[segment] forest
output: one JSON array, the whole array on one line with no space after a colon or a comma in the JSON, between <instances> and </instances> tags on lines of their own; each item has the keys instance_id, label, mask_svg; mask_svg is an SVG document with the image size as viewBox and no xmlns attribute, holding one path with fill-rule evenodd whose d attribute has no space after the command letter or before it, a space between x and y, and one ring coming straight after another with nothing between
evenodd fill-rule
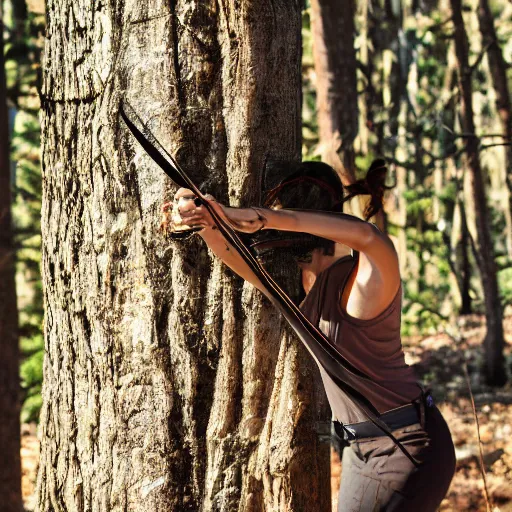
<instances>
[{"instance_id":1,"label":"forest","mask_svg":"<svg viewBox=\"0 0 512 512\"><path fill-rule=\"evenodd\" d=\"M329 404L315 362L273 302L224 264L197 234L182 240L170 239L161 228L163 206L179 189L133 138L119 114L121 105L129 104L169 154L173 155L200 190L235 208L262 206L262 175L273 160L325 162L334 168L345 188L364 178L372 162L381 158L388 164L384 208L370 220L391 239L398 255L402 288L400 333L406 359L432 394L450 429L455 448L456 472L438 511L512 512L512 227L512 3L506 0L291 0L168 1L0 0L0 335L1 485L2 511L151 511L328 512L338 510L344 444L334 435ZM263 264L296 305L301 298L300 274L285 257ZM362 219L369 200L363 194L346 203L345 211Z\"/></svg>"}]
</instances>

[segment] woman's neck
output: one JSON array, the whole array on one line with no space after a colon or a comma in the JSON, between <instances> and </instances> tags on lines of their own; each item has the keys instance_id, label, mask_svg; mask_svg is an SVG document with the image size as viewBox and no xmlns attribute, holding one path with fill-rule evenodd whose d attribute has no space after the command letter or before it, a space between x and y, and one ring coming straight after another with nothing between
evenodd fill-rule
<instances>
[{"instance_id":1,"label":"woman's neck","mask_svg":"<svg viewBox=\"0 0 512 512\"><path fill-rule=\"evenodd\" d=\"M302 285L306 294L310 291L319 274L337 260L342 257L351 254L351 249L346 245L335 243L335 250L333 255L326 255L323 253L323 249L318 248L313 251L311 261L307 263L303 262L297 263L301 269L302 279Z\"/></svg>"}]
</instances>

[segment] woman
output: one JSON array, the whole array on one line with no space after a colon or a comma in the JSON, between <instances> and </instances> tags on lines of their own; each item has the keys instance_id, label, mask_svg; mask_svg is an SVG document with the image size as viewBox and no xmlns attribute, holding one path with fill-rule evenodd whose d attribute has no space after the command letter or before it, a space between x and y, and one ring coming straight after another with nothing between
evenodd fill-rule
<instances>
[{"instance_id":1,"label":"woman","mask_svg":"<svg viewBox=\"0 0 512 512\"><path fill-rule=\"evenodd\" d=\"M302 234L304 243L291 245L302 274L302 283L306 296L300 306L302 311L335 345L348 362L370 378L359 382L357 390L376 407L382 420L393 434L395 441L378 428L325 370L316 358L331 407L336 432L350 444L343 454L338 512L409 511L435 511L446 494L455 469L454 448L447 425L431 398L424 394L412 369L406 365L400 339L400 324L402 289L397 255L391 240L372 224L341 212L343 202L357 194L371 194L371 199L364 215L367 220L382 208L386 170L385 161L376 160L365 178L346 188L350 194L343 200L343 188L334 170L321 162L303 162L285 179L267 194L264 208L232 208L221 205L211 196L206 196L222 219L238 231L251 234L265 232ZM175 202L163 205L166 226L171 218L174 227L200 228L199 233L211 250L233 270L267 295L266 290L257 276L219 232L210 214L188 189L180 188L175 196ZM266 247L289 246L278 237L264 243Z\"/></svg>"}]
</instances>

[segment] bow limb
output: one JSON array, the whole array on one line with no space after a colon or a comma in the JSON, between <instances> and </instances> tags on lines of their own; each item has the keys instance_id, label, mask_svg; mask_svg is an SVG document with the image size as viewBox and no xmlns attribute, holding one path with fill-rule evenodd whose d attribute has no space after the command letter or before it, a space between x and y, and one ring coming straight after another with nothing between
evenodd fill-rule
<instances>
[{"instance_id":1,"label":"bow limb","mask_svg":"<svg viewBox=\"0 0 512 512\"><path fill-rule=\"evenodd\" d=\"M121 116L133 135L151 157L176 184L190 189L200 198L211 215L221 234L231 243L248 266L258 277L269 293L268 297L274 305L285 317L302 341L330 376L361 409L373 423L395 442L416 467L417 462L392 434L386 424L379 418L380 414L373 404L357 390L358 381L364 380L380 386L363 372L351 364L338 350L325 334L310 322L296 305L280 287L254 256L233 228L220 215L205 196L169 153L163 147L145 126L129 104L125 102L120 109Z\"/></svg>"}]
</instances>

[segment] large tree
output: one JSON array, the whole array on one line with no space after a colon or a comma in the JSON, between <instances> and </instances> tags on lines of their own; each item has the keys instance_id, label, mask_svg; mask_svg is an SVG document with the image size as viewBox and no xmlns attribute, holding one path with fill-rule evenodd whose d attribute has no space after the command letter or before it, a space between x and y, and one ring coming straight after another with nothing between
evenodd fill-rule
<instances>
[{"instance_id":1,"label":"large tree","mask_svg":"<svg viewBox=\"0 0 512 512\"><path fill-rule=\"evenodd\" d=\"M177 190L134 142L117 115L121 100L128 100L204 191L233 206L258 203L260 173L267 158L299 158L301 138L300 93L300 1L229 2L204 1L76 2L48 2L48 27L43 67L42 116L44 197L43 212L43 272L46 306L43 405L41 416L41 458L37 488L39 510L113 511L126 510L198 511L329 510L329 460L315 430L317 378L309 357L265 297L230 272L209 252L198 236L180 244L165 240L158 230L160 205ZM298 274L282 282L297 293Z\"/></svg>"},{"instance_id":2,"label":"large tree","mask_svg":"<svg viewBox=\"0 0 512 512\"><path fill-rule=\"evenodd\" d=\"M461 124L464 134L464 145L466 161L465 180L464 186L467 192L467 197L474 214L473 238L476 246L475 253L481 277L484 296L487 330L484 343L485 347L485 369L488 382L495 385L503 385L507 379L504 364L503 348L504 350L503 310L500 300L497 278L497 272L489 220L489 215L485 192L486 188L480 163L479 142L475 132L472 99L472 71L469 65L469 43L463 20L461 0L450 0L454 30L454 40L457 65L460 100L460 110ZM472 226L468 226L471 232Z\"/></svg>"},{"instance_id":3,"label":"large tree","mask_svg":"<svg viewBox=\"0 0 512 512\"><path fill-rule=\"evenodd\" d=\"M15 256L13 236L11 208L11 180L9 146L8 111L6 100L6 83L4 59L3 31L3 9L0 1L0 355L0 409L1 413L0 430L1 447L0 454L0 493L3 512L19 512L22 506L21 495L20 429L19 376L18 316L15 281Z\"/></svg>"}]
</instances>

